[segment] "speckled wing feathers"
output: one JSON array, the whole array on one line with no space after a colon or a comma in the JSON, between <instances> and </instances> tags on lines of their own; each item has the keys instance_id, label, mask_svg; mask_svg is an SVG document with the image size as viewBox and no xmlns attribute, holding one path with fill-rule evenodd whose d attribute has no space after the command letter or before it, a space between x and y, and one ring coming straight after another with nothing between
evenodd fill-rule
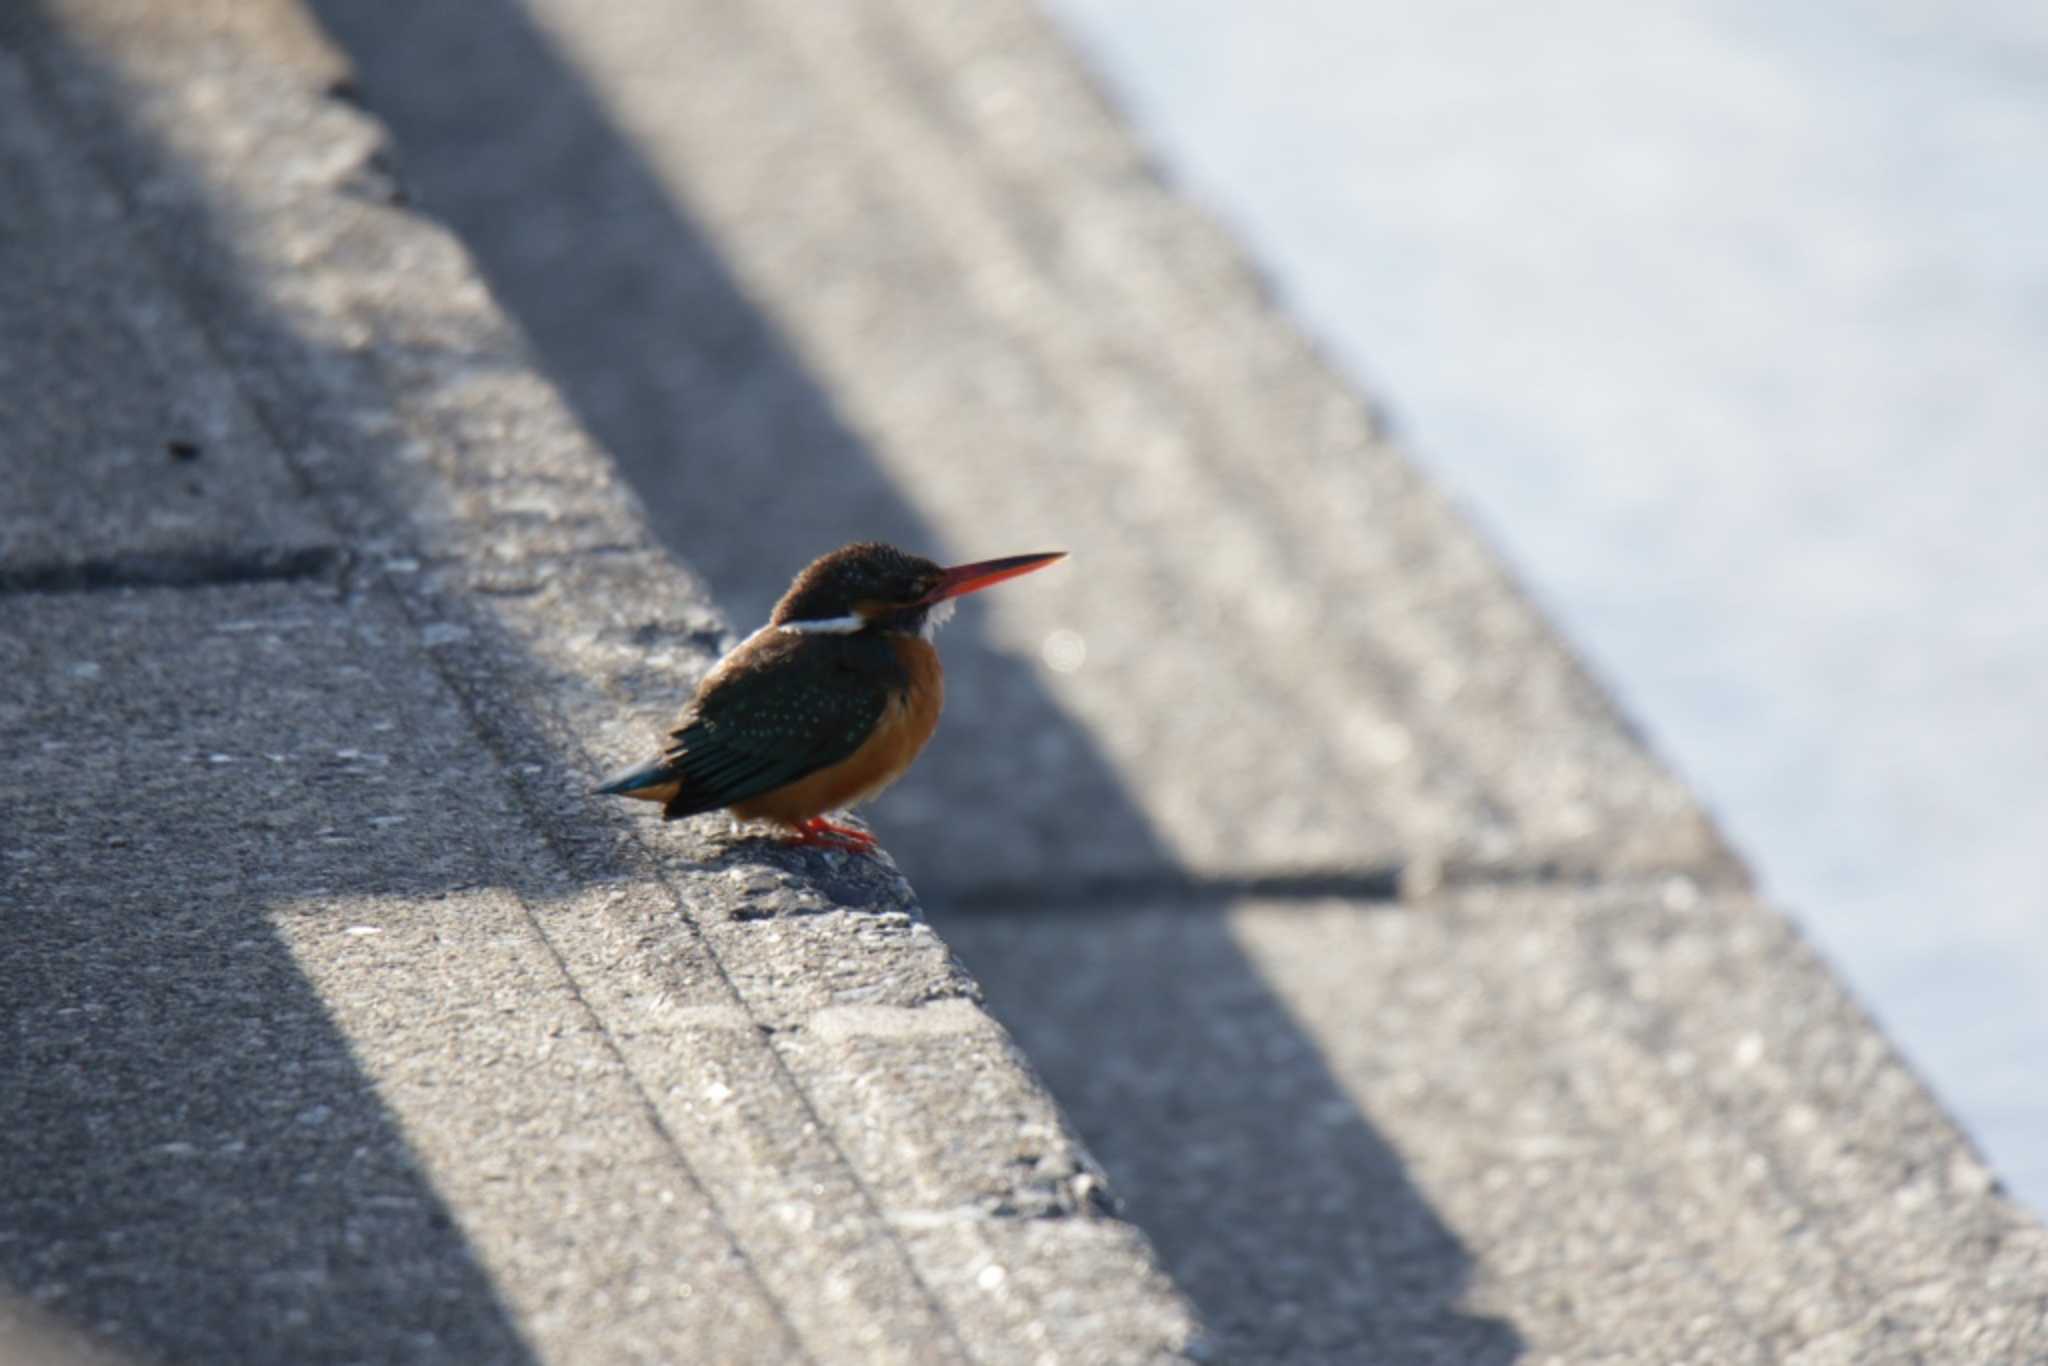
<instances>
[{"instance_id":1,"label":"speckled wing feathers","mask_svg":"<svg viewBox=\"0 0 2048 1366\"><path fill-rule=\"evenodd\" d=\"M731 806L793 782L851 756L871 733L888 705L893 661L861 649L834 649L835 661L824 667L776 668L772 684L755 669L738 670L698 697L663 755L663 769L681 783L678 792L662 808L667 820Z\"/></svg>"}]
</instances>

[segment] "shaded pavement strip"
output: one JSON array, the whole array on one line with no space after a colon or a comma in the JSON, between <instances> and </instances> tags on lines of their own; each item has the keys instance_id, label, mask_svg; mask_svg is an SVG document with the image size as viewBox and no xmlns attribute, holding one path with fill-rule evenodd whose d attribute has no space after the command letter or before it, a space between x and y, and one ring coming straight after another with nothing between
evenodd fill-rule
<instances>
[{"instance_id":1,"label":"shaded pavement strip","mask_svg":"<svg viewBox=\"0 0 2048 1366\"><path fill-rule=\"evenodd\" d=\"M106 556L50 562L0 562L0 593L45 593L90 592L143 588L216 586L229 584L323 579L338 575L349 564L346 553L334 547L317 546L294 549L242 548Z\"/></svg>"}]
</instances>

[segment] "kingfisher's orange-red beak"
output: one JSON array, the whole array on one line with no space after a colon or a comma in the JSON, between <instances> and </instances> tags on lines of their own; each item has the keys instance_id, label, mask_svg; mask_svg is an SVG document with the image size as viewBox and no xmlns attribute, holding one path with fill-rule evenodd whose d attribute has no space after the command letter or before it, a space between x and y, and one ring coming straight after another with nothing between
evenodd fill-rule
<instances>
[{"instance_id":1,"label":"kingfisher's orange-red beak","mask_svg":"<svg viewBox=\"0 0 2048 1366\"><path fill-rule=\"evenodd\" d=\"M944 569L938 583L921 601L921 605L929 605L982 590L995 584L1042 568L1065 557L1066 551L1013 556L972 563Z\"/></svg>"}]
</instances>

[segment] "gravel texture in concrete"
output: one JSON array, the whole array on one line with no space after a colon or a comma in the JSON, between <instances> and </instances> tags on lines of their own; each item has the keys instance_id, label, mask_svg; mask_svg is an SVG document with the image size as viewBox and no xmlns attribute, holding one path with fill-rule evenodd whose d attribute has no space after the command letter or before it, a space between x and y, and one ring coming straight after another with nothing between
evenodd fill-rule
<instances>
[{"instance_id":1,"label":"gravel texture in concrete","mask_svg":"<svg viewBox=\"0 0 2048 1366\"><path fill-rule=\"evenodd\" d=\"M1 580L5 827L1 1086L14 1104L0 1200L0 1320L14 1336L178 1360L1134 1361L1195 1350L1194 1320L1134 1228L1115 1219L1104 1181L886 860L798 852L703 825L651 830L643 811L590 799L592 776L641 748L730 637L699 584L650 545L632 499L560 404L450 238L398 202L377 127L348 99L344 64L291 5L148 6L84 1L10 12L0 24L0 82L11 155L53 197L12 272L87 279L96 260L126 261L118 329L82 314L95 346L128 348L136 385L96 384L90 402L28 412L23 462L106 568ZM220 505L198 496L186 540L124 532L122 499L147 496L77 456L177 427L180 357L221 432L248 442L165 458L220 473ZM5 568L59 562L71 540L7 545ZM277 567L248 552L293 543L322 553Z\"/></svg>"},{"instance_id":2,"label":"gravel texture in concrete","mask_svg":"<svg viewBox=\"0 0 2048 1366\"><path fill-rule=\"evenodd\" d=\"M14 54L0 51L0 185L6 186L6 269L0 271L0 382L5 384L8 490L0 502L0 587L57 588L142 580L177 582L222 575L307 572L333 555L333 539L211 355L201 330L175 311L167 314L145 250L126 228L120 197L82 162L37 99L27 71Z\"/></svg>"},{"instance_id":3,"label":"gravel texture in concrete","mask_svg":"<svg viewBox=\"0 0 2048 1366\"><path fill-rule=\"evenodd\" d=\"M8 820L4 986L25 1106L5 1206L31 1215L0 1244L0 1328L184 1359L635 1359L1130 1362L1211 1353L1227 1360L2022 1360L2042 1355L2048 1249L1877 1034L1746 881L1683 786L1662 770L1450 509L1407 469L1217 237L1158 184L1034 15L1009 2L389 6L256 4L54 0L0 18L13 99L40 112L5 152L56 194L36 254L135 262L119 344L168 375L181 346L211 355L220 432L248 431L290 477L240 481L213 525L170 547L308 544L332 553L268 574L228 561L188 579L24 580L2 596ZM890 848L955 909L941 921L1106 1164L1099 1169L886 861L797 852L589 800L589 778L638 752L730 637L707 588L751 623L804 558L860 534L963 557L1066 545L1072 566L998 591L942 640L955 673L942 741L875 817ZM631 497L532 365L528 337L702 580L653 550ZM166 411L144 383L80 415L144 450ZM62 440L30 443L51 486L88 488ZM1105 1169L1138 1218L1113 1217Z\"/></svg>"},{"instance_id":4,"label":"gravel texture in concrete","mask_svg":"<svg viewBox=\"0 0 2048 1366\"><path fill-rule=\"evenodd\" d=\"M1037 16L1020 2L486 3L461 12L317 0L320 20L357 62L363 99L392 125L409 189L462 235L566 392L639 488L656 523L744 622L759 619L793 567L839 541L872 534L960 558L1064 545L1069 565L988 595L945 634L950 712L931 754L875 808L875 823L1067 1106L1230 1360L1975 1360L2039 1356L2048 1274L2039 1227L2008 1204L1965 1142L1749 883L1694 800L1645 747L1459 517L1388 445L1371 411L1321 364L1229 244L1164 187Z\"/></svg>"},{"instance_id":5,"label":"gravel texture in concrete","mask_svg":"<svg viewBox=\"0 0 2048 1366\"><path fill-rule=\"evenodd\" d=\"M927 892L1216 876L1595 865L1742 877L1689 796L1646 752L1453 512L1379 439L1369 412L1269 307L1226 243L1158 185L1036 17L1015 4L508 4L453 10L325 0L314 8L359 63L364 99L395 128L409 184L463 235L571 398L647 499L651 517L744 623L761 619L792 571L825 548L872 535L959 559L1064 546L1071 563L969 605L945 639L952 686L946 729L917 772L875 809Z\"/></svg>"},{"instance_id":6,"label":"gravel texture in concrete","mask_svg":"<svg viewBox=\"0 0 2048 1366\"><path fill-rule=\"evenodd\" d=\"M8 716L8 967L3 980L11 1035L4 1275L51 1310L178 1360L519 1360L550 1339L610 1343L623 1355L655 1361L664 1338L683 1330L725 1353L789 1334L607 1033L547 947L535 915L593 913L531 838L497 772L388 594L349 600L318 584L21 596L8 601L3 666L21 690ZM644 1272L651 1263L691 1269L659 1296Z\"/></svg>"},{"instance_id":7,"label":"gravel texture in concrete","mask_svg":"<svg viewBox=\"0 0 2048 1366\"><path fill-rule=\"evenodd\" d=\"M1408 904L1324 898L1114 906L956 918L947 928L1109 1169L1178 1281L1211 1312L1218 1343L1276 1359L1839 1361L2038 1360L2048 1334L2042 1291L2048 1236L2006 1200L1958 1131L1779 916L1741 897L1616 889L1481 889ZM1291 1229L1279 1256L1270 1229Z\"/></svg>"}]
</instances>

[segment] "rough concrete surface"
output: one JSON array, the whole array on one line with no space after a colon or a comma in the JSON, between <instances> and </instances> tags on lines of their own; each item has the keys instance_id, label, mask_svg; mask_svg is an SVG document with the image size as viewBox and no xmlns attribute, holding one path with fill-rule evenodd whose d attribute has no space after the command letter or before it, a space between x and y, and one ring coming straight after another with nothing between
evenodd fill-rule
<instances>
[{"instance_id":1,"label":"rough concrete surface","mask_svg":"<svg viewBox=\"0 0 2048 1366\"><path fill-rule=\"evenodd\" d=\"M1685 792L1654 764L1450 510L1374 435L1369 415L1269 309L1223 245L1158 187L1029 13L1013 5L487 5L461 12L332 1L314 7L357 59L366 100L394 125L409 185L461 231L595 430L619 456L664 532L744 620L759 620L790 572L820 550L868 534L962 557L1065 546L1072 564L966 609L974 628L949 635L950 717L918 777L879 804L925 889L1076 883L1431 865L1621 864L1740 876ZM957 822L961 809L1004 811L1005 821Z\"/></svg>"},{"instance_id":2,"label":"rough concrete surface","mask_svg":"<svg viewBox=\"0 0 2048 1366\"><path fill-rule=\"evenodd\" d=\"M168 1360L1158 1360L2030 1360L2048 1338L2048 1245L1744 876L1693 801L1643 747L1488 555L1269 306L1231 249L1160 186L1033 14L1013 3L319 5L51 0L0 17L8 174L61 199L5 245L54 280L125 262L78 354L135 356L90 407L31 405L0 372L9 443L110 569L8 578L0 550L6 824L1 1083L24 1100L0 1179L0 1334ZM955 678L940 744L875 816L999 1008L998 1028L890 861L796 852L587 798L590 777L641 749L730 637L712 594L749 624L810 554L860 534L966 556L1066 545L1072 566L993 593L942 640ZM129 481L72 458L77 425L137 453L174 427L181 356L247 475L157 543L117 535ZM684 568L653 549L633 498L556 396L554 380L633 479ZM317 550L281 568L238 557L253 544Z\"/></svg>"},{"instance_id":3,"label":"rough concrete surface","mask_svg":"<svg viewBox=\"0 0 2048 1366\"><path fill-rule=\"evenodd\" d=\"M656 1123L613 1044L537 933L530 906L578 900L528 836L495 771L387 594L344 600L323 584L21 596L8 605L4 668L21 688L9 709L8 1000L14 1102L7 1130L8 1279L49 1307L182 1360L524 1359L529 1353L507 1298L548 1337L613 1344L622 1354L657 1361L664 1336L683 1327L724 1353L778 1334L777 1311L733 1253L696 1262L695 1249L727 1243L712 1206ZM701 1307L683 1319L634 1272L653 1261L692 1268Z\"/></svg>"},{"instance_id":4,"label":"rough concrete surface","mask_svg":"<svg viewBox=\"0 0 2048 1366\"><path fill-rule=\"evenodd\" d=\"M10 178L41 194L28 230L5 237L24 351L0 378L8 457L30 480L0 562L0 729L6 744L0 1083L11 1103L0 1175L0 1340L79 1355L190 1361L1138 1361L1195 1348L1195 1323L1138 1232L1114 1218L1102 1178L886 861L800 853L700 826L649 834L638 813L588 798L591 776L641 747L729 636L700 587L651 546L635 509L444 233L394 201L375 126L335 90L345 68L293 7L78 4L10 12L0 27L0 95ZM34 357L34 337L70 327L75 352ZM196 452L178 451L197 403L210 423ZM148 520L175 493L178 522Z\"/></svg>"},{"instance_id":5,"label":"rough concrete surface","mask_svg":"<svg viewBox=\"0 0 2048 1366\"><path fill-rule=\"evenodd\" d=\"M1259 1339L1290 1360L1506 1360L1524 1350L1565 1360L2027 1361L2042 1350L2040 1229L1991 1193L1991 1179L1926 1093L1777 916L1744 900L1610 891L1478 890L1423 905L1250 901L1202 912L1171 904L1092 908L1098 956L1074 962L1070 943L1029 914L980 917L961 939L1054 1089L1081 1116L1118 1115L1093 1133L1098 1152L1181 1284L1202 1304L1228 1303L1255 1322L1212 1321L1220 1343ZM1182 1116L1234 1094L1243 1119L1188 1135ZM1238 955L1257 963L1266 987L1217 999ZM1295 1233L1276 1258L1255 1231L1275 1204ZM1132 995L1188 999L1182 1008L1132 1015ZM1011 998L1051 991L1057 1004L1008 1013ZM1173 1198L1190 1184L1206 1191L1206 1208ZM1240 1298L1225 1288L1249 1278L1258 1293Z\"/></svg>"},{"instance_id":6,"label":"rough concrete surface","mask_svg":"<svg viewBox=\"0 0 2048 1366\"><path fill-rule=\"evenodd\" d=\"M1696 803L1647 750L1475 537L1384 441L1371 412L1320 364L1229 245L1164 187L1035 13L1005 0L618 4L490 3L450 11L316 0L318 18L355 62L363 100L391 126L406 189L461 235L557 380L639 489L657 526L744 621L758 620L793 568L823 548L867 534L958 557L1065 546L1070 564L975 603L945 635L950 711L932 753L875 808L875 822L1215 1333L1229 1360L2006 1360L2041 1356L2048 1275L2041 1236L1749 883Z\"/></svg>"},{"instance_id":7,"label":"rough concrete surface","mask_svg":"<svg viewBox=\"0 0 2048 1366\"><path fill-rule=\"evenodd\" d=\"M180 563L213 573L236 555L247 565L303 568L333 541L209 354L202 335L189 321L161 313L162 291L121 226L122 206L39 109L25 69L12 58L0 61L0 100L10 115L0 127L0 186L5 186L7 270L0 271L0 368L9 451L9 489L0 504L0 584L53 587L137 577L180 577ZM105 389L118 379L124 401L110 404Z\"/></svg>"}]
</instances>

